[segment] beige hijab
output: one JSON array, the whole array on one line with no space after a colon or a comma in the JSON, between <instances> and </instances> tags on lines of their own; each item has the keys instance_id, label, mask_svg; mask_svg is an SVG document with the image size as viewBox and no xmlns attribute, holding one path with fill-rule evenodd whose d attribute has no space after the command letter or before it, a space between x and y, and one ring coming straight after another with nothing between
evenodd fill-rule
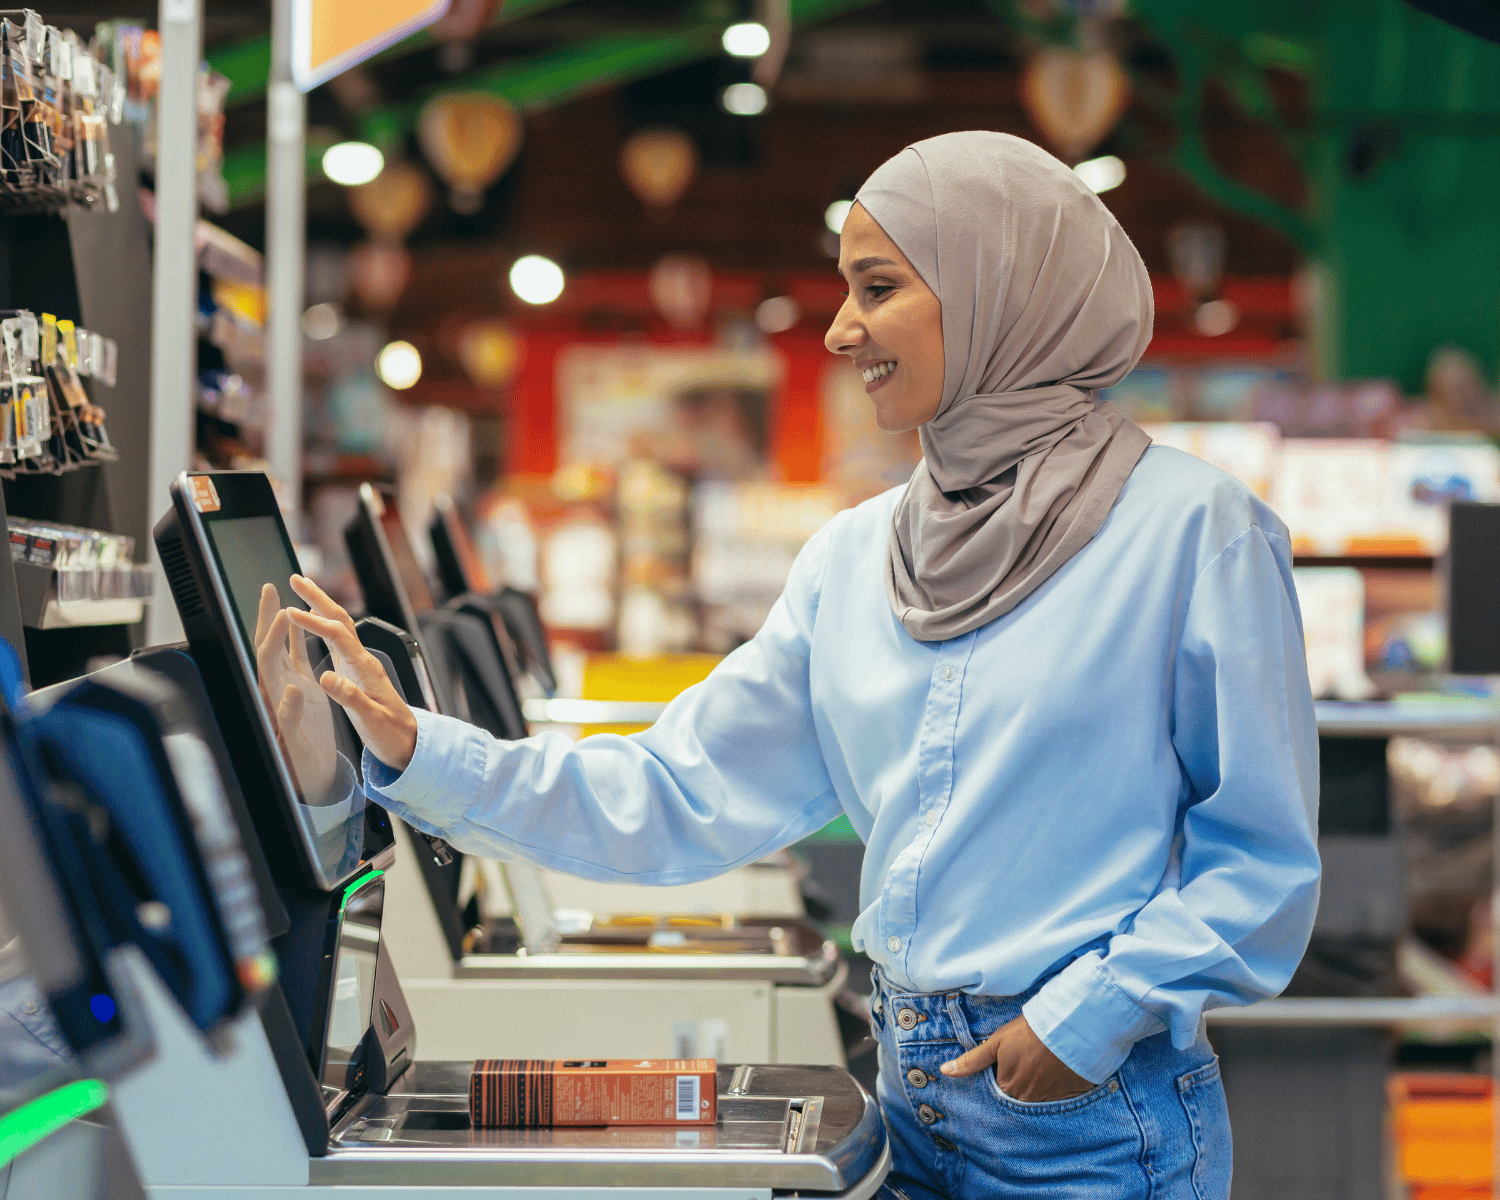
<instances>
[{"instance_id":1,"label":"beige hijab","mask_svg":"<svg viewBox=\"0 0 1500 1200\"><path fill-rule=\"evenodd\" d=\"M935 417L918 431L924 454L896 511L888 549L886 579L891 606L908 631L920 641L940 641L965 634L1010 611L1081 549L1097 532L1151 439L1109 403L1096 403L1092 391L1119 382L1141 356L1152 334L1153 302L1149 278L1138 253L1104 204L1065 165L1028 141L994 132L962 132L935 137L910 146L879 168L858 192L857 200L890 237L941 301L945 358L943 396Z\"/></svg>"}]
</instances>

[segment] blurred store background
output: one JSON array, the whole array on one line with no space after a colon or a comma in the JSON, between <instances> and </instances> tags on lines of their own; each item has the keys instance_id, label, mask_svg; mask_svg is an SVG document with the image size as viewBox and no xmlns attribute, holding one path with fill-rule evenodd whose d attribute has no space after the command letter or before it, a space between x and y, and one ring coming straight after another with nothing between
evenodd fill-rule
<instances>
[{"instance_id":1,"label":"blurred store background","mask_svg":"<svg viewBox=\"0 0 1500 1200\"><path fill-rule=\"evenodd\" d=\"M308 94L302 473L281 494L307 570L343 601L361 603L342 534L364 481L393 485L410 529L425 529L437 498L451 496L469 524L488 579L534 593L551 636L559 696L664 700L758 630L804 540L838 510L906 480L919 456L915 438L880 433L856 373L821 346L843 288L834 266L848 202L869 171L914 139L963 128L997 129L1038 141L1069 163L1120 219L1153 273L1157 331L1142 364L1107 396L1164 443L1203 457L1251 485L1292 528L1313 683L1320 699L1490 694L1493 677L1449 674L1444 583L1450 501L1500 501L1500 48L1399 0L456 0L441 21ZM200 97L201 300L195 459L214 469L264 465L277 396L267 393L262 339L270 47L266 6L208 0ZM1400 929L1377 934L1380 986L1477 994L1492 987L1493 812L1500 776L1497 748L1401 738L1383 750L1399 841ZM126 19L99 26L100 54L128 84L116 201L129 212L151 170L157 34ZM860 844L842 821L802 846L818 913L844 939L856 912ZM1488 1025L1398 1032L1390 1059L1406 1069L1488 1069ZM47 19L85 29L123 6L75 0ZM145 513L119 521L145 545ZM1456 1175L1443 1196L1482 1194ZM425 569L436 570L427 538L414 539ZM1361 994L1347 961L1336 986ZM1396 1084L1400 1112L1422 1088Z\"/></svg>"}]
</instances>

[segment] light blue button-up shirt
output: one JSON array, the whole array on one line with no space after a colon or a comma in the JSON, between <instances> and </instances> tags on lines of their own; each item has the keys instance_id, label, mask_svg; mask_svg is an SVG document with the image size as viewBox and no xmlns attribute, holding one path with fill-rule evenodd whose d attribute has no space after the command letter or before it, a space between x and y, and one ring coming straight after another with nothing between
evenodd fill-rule
<instances>
[{"instance_id":1,"label":"light blue button-up shirt","mask_svg":"<svg viewBox=\"0 0 1500 1200\"><path fill-rule=\"evenodd\" d=\"M1205 1008L1251 1002L1283 988L1307 945L1317 899L1317 740L1286 531L1273 512L1231 477L1173 448L1148 448L1095 539L1015 609L974 632L942 643L916 642L891 613L882 578L896 489L840 514L806 544L764 628L639 734L573 740L554 732L507 744L458 721L419 712L415 756L401 775L366 756L367 788L394 813L474 854L524 860L586 877L666 885L705 879L799 840L846 812L866 846L854 941L899 989L1012 995L1056 971L1023 1011L1041 1040L1075 1072L1098 1083L1120 1066L1136 1039L1163 1030L1190 1046Z\"/></svg>"}]
</instances>

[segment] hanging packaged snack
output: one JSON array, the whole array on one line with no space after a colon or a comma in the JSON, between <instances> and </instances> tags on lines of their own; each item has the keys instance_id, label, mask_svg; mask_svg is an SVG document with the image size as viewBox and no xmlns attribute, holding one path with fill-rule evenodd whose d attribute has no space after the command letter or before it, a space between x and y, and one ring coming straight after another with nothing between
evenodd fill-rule
<instances>
[{"instance_id":1,"label":"hanging packaged snack","mask_svg":"<svg viewBox=\"0 0 1500 1200\"><path fill-rule=\"evenodd\" d=\"M102 199L111 212L118 208L114 161L107 126L123 117L124 98L117 73L98 61L74 33L47 26L32 10L22 10L20 23L10 17L0 18L0 206L10 211L55 211L71 203L89 207Z\"/></svg>"},{"instance_id":2,"label":"hanging packaged snack","mask_svg":"<svg viewBox=\"0 0 1500 1200\"><path fill-rule=\"evenodd\" d=\"M32 352L36 346L35 319L29 312L7 315L0 323L0 341L3 345L3 419L3 440L0 444L0 464L12 464L39 457L43 447L32 432L35 414L46 392L45 382L38 371L38 363Z\"/></svg>"}]
</instances>

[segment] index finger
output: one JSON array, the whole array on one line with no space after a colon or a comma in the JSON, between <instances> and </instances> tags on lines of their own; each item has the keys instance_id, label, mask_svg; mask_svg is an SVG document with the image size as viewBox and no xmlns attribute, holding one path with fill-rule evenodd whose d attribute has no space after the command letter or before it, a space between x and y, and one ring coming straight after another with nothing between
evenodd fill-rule
<instances>
[{"instance_id":1,"label":"index finger","mask_svg":"<svg viewBox=\"0 0 1500 1200\"><path fill-rule=\"evenodd\" d=\"M362 665L362 656L368 656L368 652L360 641L352 626L342 624L334 618L294 609L286 610L292 623L298 627L322 639L353 665Z\"/></svg>"},{"instance_id":2,"label":"index finger","mask_svg":"<svg viewBox=\"0 0 1500 1200\"><path fill-rule=\"evenodd\" d=\"M276 665L275 659L281 648L282 641L288 629L287 609L276 609L263 638L258 644L256 649L257 671L263 682Z\"/></svg>"},{"instance_id":3,"label":"index finger","mask_svg":"<svg viewBox=\"0 0 1500 1200\"><path fill-rule=\"evenodd\" d=\"M257 652L263 643L276 612L280 607L279 593L273 584L266 582L261 589L254 641Z\"/></svg>"},{"instance_id":4,"label":"index finger","mask_svg":"<svg viewBox=\"0 0 1500 1200\"><path fill-rule=\"evenodd\" d=\"M333 600L311 579L300 574L293 574L290 579L291 588L319 615L338 622L350 631L354 632L354 622L347 612L338 603Z\"/></svg>"}]
</instances>

